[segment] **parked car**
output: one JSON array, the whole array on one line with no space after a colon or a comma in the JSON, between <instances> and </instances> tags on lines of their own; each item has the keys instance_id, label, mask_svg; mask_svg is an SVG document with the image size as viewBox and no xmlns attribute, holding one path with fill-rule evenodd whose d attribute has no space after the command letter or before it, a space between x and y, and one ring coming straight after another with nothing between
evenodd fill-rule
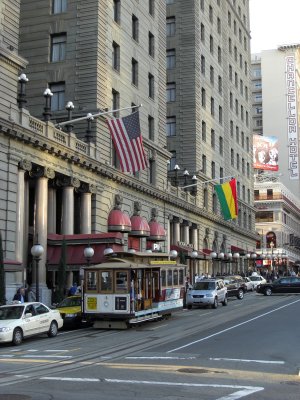
<instances>
[{"instance_id":1,"label":"parked car","mask_svg":"<svg viewBox=\"0 0 300 400\"><path fill-rule=\"evenodd\" d=\"M222 303L225 307L227 304L227 289L221 279L201 279L196 282L191 289L188 290L187 295L186 303L188 309L192 309L193 306L202 306L200 305L209 306L209 305L213 308L217 308L219 303Z\"/></svg>"},{"instance_id":2,"label":"parked car","mask_svg":"<svg viewBox=\"0 0 300 400\"><path fill-rule=\"evenodd\" d=\"M283 277L276 280L271 283L259 284L256 289L257 293L261 293L267 296L269 296L273 293L300 293L300 278L298 277Z\"/></svg>"},{"instance_id":3,"label":"parked car","mask_svg":"<svg viewBox=\"0 0 300 400\"><path fill-rule=\"evenodd\" d=\"M254 289L256 289L256 287L260 284L266 284L267 282L267 280L260 275L256 274L257 275L253 275L249 276L249 278L252 282L254 286Z\"/></svg>"},{"instance_id":4,"label":"parked car","mask_svg":"<svg viewBox=\"0 0 300 400\"><path fill-rule=\"evenodd\" d=\"M60 303L56 306L57 309L60 313L64 321L64 327L80 327L82 324L82 312L81 308L82 300L80 295L73 295L75 296L70 296L66 298Z\"/></svg>"},{"instance_id":5,"label":"parked car","mask_svg":"<svg viewBox=\"0 0 300 400\"><path fill-rule=\"evenodd\" d=\"M36 302L32 302L22 303L18 302L17 304L5 305L0 307L0 343L11 342L15 345L20 345L25 337L46 333L49 337L53 337L57 335L58 329L62 328L63 324L63 320L58 310L51 309L42 303Z\"/></svg>"},{"instance_id":6,"label":"parked car","mask_svg":"<svg viewBox=\"0 0 300 400\"><path fill-rule=\"evenodd\" d=\"M247 289L247 291L254 291L254 283L251 281L249 277L245 277L244 279Z\"/></svg>"},{"instance_id":7,"label":"parked car","mask_svg":"<svg viewBox=\"0 0 300 400\"><path fill-rule=\"evenodd\" d=\"M227 276L222 276L218 277L223 280L227 289L228 297L236 297L240 300L244 298L244 295L247 291L246 282L245 284L244 278L239 275L229 275Z\"/></svg>"}]
</instances>

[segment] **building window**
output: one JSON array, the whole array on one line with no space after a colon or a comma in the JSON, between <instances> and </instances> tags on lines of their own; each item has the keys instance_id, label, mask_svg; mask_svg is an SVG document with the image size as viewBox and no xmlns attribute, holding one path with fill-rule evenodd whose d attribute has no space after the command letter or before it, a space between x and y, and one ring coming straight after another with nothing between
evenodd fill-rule
<instances>
[{"instance_id":1,"label":"building window","mask_svg":"<svg viewBox=\"0 0 300 400\"><path fill-rule=\"evenodd\" d=\"M201 56L201 72L204 76L205 74L205 58L202 54Z\"/></svg>"},{"instance_id":2,"label":"building window","mask_svg":"<svg viewBox=\"0 0 300 400\"><path fill-rule=\"evenodd\" d=\"M153 141L154 139L154 118L152 116L148 115L148 135L149 139Z\"/></svg>"},{"instance_id":3,"label":"building window","mask_svg":"<svg viewBox=\"0 0 300 400\"><path fill-rule=\"evenodd\" d=\"M219 94L223 95L222 94L222 77L220 76L218 76L218 90Z\"/></svg>"},{"instance_id":4,"label":"building window","mask_svg":"<svg viewBox=\"0 0 300 400\"><path fill-rule=\"evenodd\" d=\"M233 137L234 131L234 125L232 119L230 122L230 136Z\"/></svg>"},{"instance_id":5,"label":"building window","mask_svg":"<svg viewBox=\"0 0 300 400\"><path fill-rule=\"evenodd\" d=\"M200 7L203 12L204 10L204 0L200 0Z\"/></svg>"},{"instance_id":6,"label":"building window","mask_svg":"<svg viewBox=\"0 0 300 400\"><path fill-rule=\"evenodd\" d=\"M149 162L149 184L155 185L156 183L156 163L154 159L150 159Z\"/></svg>"},{"instance_id":7,"label":"building window","mask_svg":"<svg viewBox=\"0 0 300 400\"><path fill-rule=\"evenodd\" d=\"M200 39L204 44L205 42L205 28L204 24L201 23L200 28Z\"/></svg>"},{"instance_id":8,"label":"building window","mask_svg":"<svg viewBox=\"0 0 300 400\"><path fill-rule=\"evenodd\" d=\"M202 121L202 141L204 141L205 143L206 139L206 122L204 121Z\"/></svg>"},{"instance_id":9,"label":"building window","mask_svg":"<svg viewBox=\"0 0 300 400\"><path fill-rule=\"evenodd\" d=\"M247 161L247 177L250 178L250 165Z\"/></svg>"},{"instance_id":10,"label":"building window","mask_svg":"<svg viewBox=\"0 0 300 400\"><path fill-rule=\"evenodd\" d=\"M207 209L208 205L208 190L205 188L204 187L203 194L203 207Z\"/></svg>"},{"instance_id":11,"label":"building window","mask_svg":"<svg viewBox=\"0 0 300 400\"><path fill-rule=\"evenodd\" d=\"M232 83L233 74L232 70L232 66L230 64L229 67L229 79Z\"/></svg>"},{"instance_id":12,"label":"building window","mask_svg":"<svg viewBox=\"0 0 300 400\"><path fill-rule=\"evenodd\" d=\"M215 193L213 193L212 198L212 210L216 215L217 211L217 197Z\"/></svg>"},{"instance_id":13,"label":"building window","mask_svg":"<svg viewBox=\"0 0 300 400\"><path fill-rule=\"evenodd\" d=\"M139 22L138 18L134 15L132 15L132 37L134 40L138 42L139 40Z\"/></svg>"},{"instance_id":14,"label":"building window","mask_svg":"<svg viewBox=\"0 0 300 400\"><path fill-rule=\"evenodd\" d=\"M214 129L211 129L211 146L214 150L215 146L215 133Z\"/></svg>"},{"instance_id":15,"label":"building window","mask_svg":"<svg viewBox=\"0 0 300 400\"><path fill-rule=\"evenodd\" d=\"M239 144L239 128L240 127L236 126L236 143Z\"/></svg>"},{"instance_id":16,"label":"building window","mask_svg":"<svg viewBox=\"0 0 300 400\"><path fill-rule=\"evenodd\" d=\"M120 71L120 46L115 42L114 41L112 46L113 48L113 53L112 57L113 63L113 67L116 71Z\"/></svg>"},{"instance_id":17,"label":"building window","mask_svg":"<svg viewBox=\"0 0 300 400\"><path fill-rule=\"evenodd\" d=\"M167 117L166 122L166 133L167 137L174 136L176 136L176 117L174 116L169 116L171 117Z\"/></svg>"},{"instance_id":18,"label":"building window","mask_svg":"<svg viewBox=\"0 0 300 400\"><path fill-rule=\"evenodd\" d=\"M223 110L221 106L219 106L219 113L218 117L219 123L220 124L222 125L223 121Z\"/></svg>"},{"instance_id":19,"label":"building window","mask_svg":"<svg viewBox=\"0 0 300 400\"><path fill-rule=\"evenodd\" d=\"M150 98L153 99L154 99L154 77L150 72L148 75L148 93Z\"/></svg>"},{"instance_id":20,"label":"building window","mask_svg":"<svg viewBox=\"0 0 300 400\"><path fill-rule=\"evenodd\" d=\"M207 170L206 156L207 155L202 155L202 171L205 175Z\"/></svg>"},{"instance_id":21,"label":"building window","mask_svg":"<svg viewBox=\"0 0 300 400\"><path fill-rule=\"evenodd\" d=\"M113 5L113 11L114 13L113 17L115 22L119 24L120 24L121 8L121 1L119 0L114 0Z\"/></svg>"},{"instance_id":22,"label":"building window","mask_svg":"<svg viewBox=\"0 0 300 400\"><path fill-rule=\"evenodd\" d=\"M57 14L62 13L67 11L67 0L53 0L52 3L52 12L53 14Z\"/></svg>"},{"instance_id":23,"label":"building window","mask_svg":"<svg viewBox=\"0 0 300 400\"><path fill-rule=\"evenodd\" d=\"M154 58L155 52L155 41L154 36L149 30L148 37L148 54L152 57Z\"/></svg>"},{"instance_id":24,"label":"building window","mask_svg":"<svg viewBox=\"0 0 300 400\"><path fill-rule=\"evenodd\" d=\"M119 92L113 89L112 90L112 109L114 110L118 110L120 107L120 96ZM113 113L113 115L115 118L119 117L119 111L117 111Z\"/></svg>"},{"instance_id":25,"label":"building window","mask_svg":"<svg viewBox=\"0 0 300 400\"><path fill-rule=\"evenodd\" d=\"M234 151L235 150L231 149L231 166L234 167Z\"/></svg>"},{"instance_id":26,"label":"building window","mask_svg":"<svg viewBox=\"0 0 300 400\"><path fill-rule=\"evenodd\" d=\"M222 157L223 155L223 146L224 148L223 143L223 137L220 136L219 139L219 152Z\"/></svg>"},{"instance_id":27,"label":"building window","mask_svg":"<svg viewBox=\"0 0 300 400\"><path fill-rule=\"evenodd\" d=\"M210 82L213 86L214 84L214 69L211 65L210 67Z\"/></svg>"},{"instance_id":28,"label":"building window","mask_svg":"<svg viewBox=\"0 0 300 400\"><path fill-rule=\"evenodd\" d=\"M64 82L61 82L57 83L53 83L48 86L53 94L53 95L51 99L51 111L57 111L64 110L65 104L65 84Z\"/></svg>"},{"instance_id":29,"label":"building window","mask_svg":"<svg viewBox=\"0 0 300 400\"><path fill-rule=\"evenodd\" d=\"M210 53L213 54L214 52L214 40L212 36L210 34Z\"/></svg>"},{"instance_id":30,"label":"building window","mask_svg":"<svg viewBox=\"0 0 300 400\"><path fill-rule=\"evenodd\" d=\"M215 104L214 99L215 98L211 97L211 103L210 101L211 107L211 115L214 116L215 114Z\"/></svg>"},{"instance_id":31,"label":"building window","mask_svg":"<svg viewBox=\"0 0 300 400\"><path fill-rule=\"evenodd\" d=\"M152 16L154 16L155 5L155 1L153 0L149 0L149 14Z\"/></svg>"},{"instance_id":32,"label":"building window","mask_svg":"<svg viewBox=\"0 0 300 400\"><path fill-rule=\"evenodd\" d=\"M228 24L231 28L231 14L232 13L228 12Z\"/></svg>"},{"instance_id":33,"label":"building window","mask_svg":"<svg viewBox=\"0 0 300 400\"><path fill-rule=\"evenodd\" d=\"M169 83L167 83L166 94L166 101L169 102L174 102L176 99L176 84L173 82Z\"/></svg>"},{"instance_id":34,"label":"building window","mask_svg":"<svg viewBox=\"0 0 300 400\"><path fill-rule=\"evenodd\" d=\"M249 141L249 139L247 136L246 138L246 149L248 153L250 149Z\"/></svg>"},{"instance_id":35,"label":"building window","mask_svg":"<svg viewBox=\"0 0 300 400\"><path fill-rule=\"evenodd\" d=\"M245 161L243 157L242 160L242 173L245 174Z\"/></svg>"},{"instance_id":36,"label":"building window","mask_svg":"<svg viewBox=\"0 0 300 400\"><path fill-rule=\"evenodd\" d=\"M201 103L202 107L204 107L205 109L206 105L206 92L204 88L202 88L201 91Z\"/></svg>"},{"instance_id":37,"label":"building window","mask_svg":"<svg viewBox=\"0 0 300 400\"><path fill-rule=\"evenodd\" d=\"M168 50L167 51L167 69L174 69L176 65L176 62L175 49L170 49Z\"/></svg>"},{"instance_id":38,"label":"building window","mask_svg":"<svg viewBox=\"0 0 300 400\"><path fill-rule=\"evenodd\" d=\"M168 37L176 35L175 34L176 27L175 22L175 17L169 17L167 18L166 27L166 34Z\"/></svg>"},{"instance_id":39,"label":"building window","mask_svg":"<svg viewBox=\"0 0 300 400\"><path fill-rule=\"evenodd\" d=\"M63 61L65 60L66 50L66 45L67 35L64 33L59 34L51 35L51 62L58 62Z\"/></svg>"},{"instance_id":40,"label":"building window","mask_svg":"<svg viewBox=\"0 0 300 400\"><path fill-rule=\"evenodd\" d=\"M238 153L236 156L236 167L238 171L240 168L240 157Z\"/></svg>"},{"instance_id":41,"label":"building window","mask_svg":"<svg viewBox=\"0 0 300 400\"><path fill-rule=\"evenodd\" d=\"M209 19L210 23L214 24L213 23L213 9L211 5L209 7Z\"/></svg>"},{"instance_id":42,"label":"building window","mask_svg":"<svg viewBox=\"0 0 300 400\"><path fill-rule=\"evenodd\" d=\"M221 47L218 46L218 63L221 64L222 62L222 52Z\"/></svg>"},{"instance_id":43,"label":"building window","mask_svg":"<svg viewBox=\"0 0 300 400\"><path fill-rule=\"evenodd\" d=\"M217 30L218 34L221 34L221 21L219 17L217 19Z\"/></svg>"},{"instance_id":44,"label":"building window","mask_svg":"<svg viewBox=\"0 0 300 400\"><path fill-rule=\"evenodd\" d=\"M232 40L233 39L229 38L228 46L229 50L229 53L232 54Z\"/></svg>"},{"instance_id":45,"label":"building window","mask_svg":"<svg viewBox=\"0 0 300 400\"><path fill-rule=\"evenodd\" d=\"M131 61L132 67L132 84L136 86L138 86L138 63L133 57L132 59L132 63Z\"/></svg>"}]
</instances>

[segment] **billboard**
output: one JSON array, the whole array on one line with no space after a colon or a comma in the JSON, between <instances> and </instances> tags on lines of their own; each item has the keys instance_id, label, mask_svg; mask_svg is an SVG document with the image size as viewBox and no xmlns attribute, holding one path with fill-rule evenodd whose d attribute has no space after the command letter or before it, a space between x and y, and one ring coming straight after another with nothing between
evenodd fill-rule
<instances>
[{"instance_id":1,"label":"billboard","mask_svg":"<svg viewBox=\"0 0 300 400\"><path fill-rule=\"evenodd\" d=\"M278 138L274 136L269 136L253 135L253 168L256 169L274 171L278 171L279 167L278 166Z\"/></svg>"}]
</instances>

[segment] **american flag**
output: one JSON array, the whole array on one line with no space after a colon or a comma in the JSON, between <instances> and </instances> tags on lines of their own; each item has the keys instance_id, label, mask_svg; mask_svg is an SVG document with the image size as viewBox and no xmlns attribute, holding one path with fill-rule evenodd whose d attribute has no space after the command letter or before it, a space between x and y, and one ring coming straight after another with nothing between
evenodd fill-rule
<instances>
[{"instance_id":1,"label":"american flag","mask_svg":"<svg viewBox=\"0 0 300 400\"><path fill-rule=\"evenodd\" d=\"M108 119L107 122L112 138L120 162L121 170L124 172L135 172L146 169L148 167L148 163L144 149L140 127L139 117L139 113L138 111L122 118L112 119Z\"/></svg>"}]
</instances>

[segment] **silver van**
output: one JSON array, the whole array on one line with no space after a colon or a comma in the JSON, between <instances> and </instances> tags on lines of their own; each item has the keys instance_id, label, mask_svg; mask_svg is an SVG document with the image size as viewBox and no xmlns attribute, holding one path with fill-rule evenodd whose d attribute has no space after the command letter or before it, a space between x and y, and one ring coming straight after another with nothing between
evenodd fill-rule
<instances>
[{"instance_id":1,"label":"silver van","mask_svg":"<svg viewBox=\"0 0 300 400\"><path fill-rule=\"evenodd\" d=\"M217 308L219 303L221 303L226 307L228 300L227 289L222 279L201 279L196 281L192 288L188 289L186 299L186 304L188 309L192 309L193 306L209 306L209 305L213 308Z\"/></svg>"}]
</instances>

